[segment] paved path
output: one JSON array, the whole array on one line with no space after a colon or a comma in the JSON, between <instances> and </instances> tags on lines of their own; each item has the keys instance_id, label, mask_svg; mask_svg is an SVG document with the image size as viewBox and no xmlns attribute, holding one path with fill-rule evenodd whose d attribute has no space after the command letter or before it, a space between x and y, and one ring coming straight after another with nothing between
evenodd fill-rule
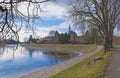
<instances>
[{"instance_id":1,"label":"paved path","mask_svg":"<svg viewBox=\"0 0 120 78\"><path fill-rule=\"evenodd\" d=\"M98 46L96 50L90 53L86 54L82 56L78 56L71 59L62 63L51 67L45 68L44 69L30 74L26 75L25 75L19 78L48 78L53 75L59 72L72 66L75 64L80 62L84 60L97 53L100 52L101 48L102 50L102 46Z\"/></svg>"},{"instance_id":2,"label":"paved path","mask_svg":"<svg viewBox=\"0 0 120 78\"><path fill-rule=\"evenodd\" d=\"M108 67L107 68L105 75L105 77L103 78L120 78L120 46L115 48L115 52L113 54L111 58L111 60Z\"/></svg>"}]
</instances>

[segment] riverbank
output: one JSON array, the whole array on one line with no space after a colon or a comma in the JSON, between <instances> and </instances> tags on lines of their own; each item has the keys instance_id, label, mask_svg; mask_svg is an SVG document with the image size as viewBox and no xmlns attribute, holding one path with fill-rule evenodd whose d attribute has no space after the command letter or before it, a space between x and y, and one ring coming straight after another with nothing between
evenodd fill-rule
<instances>
[{"instance_id":1,"label":"riverbank","mask_svg":"<svg viewBox=\"0 0 120 78\"><path fill-rule=\"evenodd\" d=\"M25 45L21 45L27 48L33 49L37 49L35 50L39 49L37 50L42 49L54 51L61 51L74 52L87 52L88 53L93 51L97 48L96 45L74 45L70 44L72 45L68 44L63 44L65 45L61 44L29 44L27 45L26 43Z\"/></svg>"},{"instance_id":2,"label":"riverbank","mask_svg":"<svg viewBox=\"0 0 120 78\"><path fill-rule=\"evenodd\" d=\"M105 71L109 61L109 59L112 54L112 52L108 52L107 54L104 54L103 48L101 51L95 54L81 62L78 63L69 68L62 71L50 77L51 78L103 78ZM117 77L112 77L115 78Z\"/></svg>"},{"instance_id":3,"label":"riverbank","mask_svg":"<svg viewBox=\"0 0 120 78\"><path fill-rule=\"evenodd\" d=\"M26 75L25 75L19 78L48 78L53 75L54 75L59 72L72 66L75 65L75 64L80 62L84 60L97 53L100 52L101 48L102 50L102 46L98 46L97 49L92 52L86 54L82 56L78 56L71 59L60 64L50 67L46 68L36 72Z\"/></svg>"}]
</instances>

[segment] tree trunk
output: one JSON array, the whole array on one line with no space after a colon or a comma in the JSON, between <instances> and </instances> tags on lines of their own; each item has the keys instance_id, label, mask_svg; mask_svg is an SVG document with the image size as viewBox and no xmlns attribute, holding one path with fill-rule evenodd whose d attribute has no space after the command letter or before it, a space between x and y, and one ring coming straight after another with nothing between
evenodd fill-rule
<instances>
[{"instance_id":1,"label":"tree trunk","mask_svg":"<svg viewBox=\"0 0 120 78\"><path fill-rule=\"evenodd\" d=\"M110 43L110 48L113 48L113 30L112 30L111 34L110 38L111 36L110 40L111 38Z\"/></svg>"},{"instance_id":2,"label":"tree trunk","mask_svg":"<svg viewBox=\"0 0 120 78\"><path fill-rule=\"evenodd\" d=\"M108 35L105 39L104 44L104 52L106 53L110 51L111 41Z\"/></svg>"},{"instance_id":3,"label":"tree trunk","mask_svg":"<svg viewBox=\"0 0 120 78\"><path fill-rule=\"evenodd\" d=\"M110 42L110 48L113 48L113 39L111 39Z\"/></svg>"},{"instance_id":4,"label":"tree trunk","mask_svg":"<svg viewBox=\"0 0 120 78\"><path fill-rule=\"evenodd\" d=\"M112 31L108 33L107 33L105 38L104 47L104 51L105 53L110 51L111 48L113 48L113 31Z\"/></svg>"}]
</instances>

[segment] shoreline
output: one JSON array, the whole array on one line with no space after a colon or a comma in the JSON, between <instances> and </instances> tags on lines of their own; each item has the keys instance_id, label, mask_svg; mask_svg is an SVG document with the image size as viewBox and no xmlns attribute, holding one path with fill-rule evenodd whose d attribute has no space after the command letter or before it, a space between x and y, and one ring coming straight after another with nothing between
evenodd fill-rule
<instances>
[{"instance_id":1,"label":"shoreline","mask_svg":"<svg viewBox=\"0 0 120 78\"><path fill-rule=\"evenodd\" d=\"M77 56L66 61L56 65L52 66L39 70L32 73L26 74L18 78L48 78L53 75L59 72L72 66L84 60L97 53L102 49L102 46L97 46L97 49L90 53L84 54L81 56Z\"/></svg>"},{"instance_id":2,"label":"shoreline","mask_svg":"<svg viewBox=\"0 0 120 78\"><path fill-rule=\"evenodd\" d=\"M89 51L79 49L69 48L65 48L61 47L63 48L55 46L52 47L40 45L36 46L32 45L20 45L28 49L31 49L42 50L40 49L45 50L48 52L54 51L59 52L65 52L65 51L69 53L69 52L81 55L82 53L82 55L87 53Z\"/></svg>"}]
</instances>

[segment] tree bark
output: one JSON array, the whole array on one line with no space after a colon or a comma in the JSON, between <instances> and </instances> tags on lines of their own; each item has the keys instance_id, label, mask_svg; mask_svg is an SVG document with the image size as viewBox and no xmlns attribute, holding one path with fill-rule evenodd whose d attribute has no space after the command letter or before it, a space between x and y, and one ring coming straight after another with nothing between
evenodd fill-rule
<instances>
[{"instance_id":1,"label":"tree bark","mask_svg":"<svg viewBox=\"0 0 120 78\"><path fill-rule=\"evenodd\" d=\"M113 35L112 33L110 40L110 48L113 48Z\"/></svg>"},{"instance_id":2,"label":"tree bark","mask_svg":"<svg viewBox=\"0 0 120 78\"><path fill-rule=\"evenodd\" d=\"M104 43L104 52L106 53L110 51L111 45L111 41L109 37L110 36L106 36Z\"/></svg>"}]
</instances>

